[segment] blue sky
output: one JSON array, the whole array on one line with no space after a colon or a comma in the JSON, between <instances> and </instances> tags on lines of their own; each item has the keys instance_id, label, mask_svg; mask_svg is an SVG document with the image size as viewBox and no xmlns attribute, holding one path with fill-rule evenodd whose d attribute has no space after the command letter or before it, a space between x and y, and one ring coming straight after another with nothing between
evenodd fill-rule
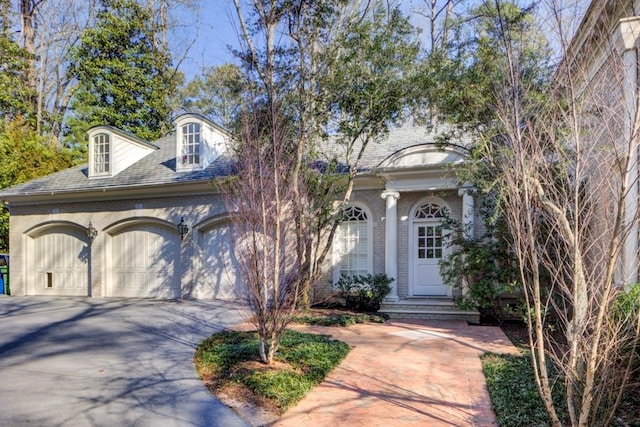
<instances>
[{"instance_id":1,"label":"blue sky","mask_svg":"<svg viewBox=\"0 0 640 427\"><path fill-rule=\"evenodd\" d=\"M187 57L181 65L181 69L189 80L204 68L235 60L229 51L228 46L239 47L238 36L238 31L235 27L236 13L232 0L199 0L199 10L195 12L185 12L179 19L185 22L192 21L193 25L184 26L176 31L176 38L173 42L176 46L176 51L180 51L186 45L193 43L189 50ZM422 4L425 0L397 0L404 4L407 10L417 4Z\"/></svg>"},{"instance_id":2,"label":"blue sky","mask_svg":"<svg viewBox=\"0 0 640 427\"><path fill-rule=\"evenodd\" d=\"M186 25L177 29L172 42L175 46L177 51L183 51L185 46L189 46L188 55L182 62L180 68L185 74L188 80L199 74L204 67L214 66L235 60L229 51L228 45L238 47L238 32L235 27L236 13L232 0L197 0L198 7L197 11L184 12L178 19ZM567 6L568 16L574 25L581 21L575 17L581 15L583 10L588 4L588 0L557 0L560 5ZM426 0L398 0L408 13L424 6ZM419 17L416 13L411 13L414 24L420 24ZM546 3L541 2L540 15L545 16ZM479 0L465 0L468 5L477 4ZM551 30L546 32L553 44L553 35ZM541 18L542 23L549 18Z\"/></svg>"},{"instance_id":3,"label":"blue sky","mask_svg":"<svg viewBox=\"0 0 640 427\"><path fill-rule=\"evenodd\" d=\"M229 52L227 45L238 46L237 32L233 25L235 11L232 0L200 0L200 8L197 19L193 25L185 27L181 38L177 40L178 46L193 43L181 68L189 79L200 72L203 67L219 65L233 60L233 56Z\"/></svg>"}]
</instances>

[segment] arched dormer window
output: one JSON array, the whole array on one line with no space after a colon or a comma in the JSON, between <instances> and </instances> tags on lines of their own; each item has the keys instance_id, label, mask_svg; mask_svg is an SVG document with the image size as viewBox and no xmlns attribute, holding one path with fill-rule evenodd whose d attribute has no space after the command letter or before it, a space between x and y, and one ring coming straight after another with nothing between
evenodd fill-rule
<instances>
[{"instance_id":1,"label":"arched dormer window","mask_svg":"<svg viewBox=\"0 0 640 427\"><path fill-rule=\"evenodd\" d=\"M334 252L335 256L334 267L334 282L337 282L342 275L350 276L370 273L372 268L371 239L371 218L367 211L362 207L355 205L349 205L344 209L342 221L337 228L334 243Z\"/></svg>"},{"instance_id":2,"label":"arched dormer window","mask_svg":"<svg viewBox=\"0 0 640 427\"><path fill-rule=\"evenodd\" d=\"M180 148L181 155L179 162L180 167L190 168L200 166L201 148L201 123L190 122L181 126L181 150Z\"/></svg>"},{"instance_id":3,"label":"arched dormer window","mask_svg":"<svg viewBox=\"0 0 640 427\"><path fill-rule=\"evenodd\" d=\"M93 175L107 175L111 173L111 144L110 135L106 133L99 133L93 137L93 154L92 169Z\"/></svg>"}]
</instances>

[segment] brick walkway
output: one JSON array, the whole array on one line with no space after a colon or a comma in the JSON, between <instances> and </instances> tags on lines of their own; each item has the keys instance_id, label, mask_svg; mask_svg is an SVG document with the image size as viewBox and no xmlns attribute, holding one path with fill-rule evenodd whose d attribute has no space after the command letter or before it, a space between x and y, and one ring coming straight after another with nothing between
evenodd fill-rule
<instances>
[{"instance_id":1,"label":"brick walkway","mask_svg":"<svg viewBox=\"0 0 640 427\"><path fill-rule=\"evenodd\" d=\"M395 320L382 324L355 325L347 328L335 328L300 326L295 329L326 334L350 344L353 348L343 363L330 374L324 382L309 393L298 405L287 412L275 425L279 427L362 426L491 426L496 424L481 368L479 355L486 351L513 353L518 352L498 327L470 326L464 322L404 320Z\"/></svg>"}]
</instances>

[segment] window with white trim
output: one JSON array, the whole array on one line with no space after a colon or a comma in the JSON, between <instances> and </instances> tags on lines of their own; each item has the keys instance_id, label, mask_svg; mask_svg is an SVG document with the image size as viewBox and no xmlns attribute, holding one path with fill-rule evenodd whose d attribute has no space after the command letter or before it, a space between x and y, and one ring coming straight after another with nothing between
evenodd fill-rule
<instances>
[{"instance_id":1,"label":"window with white trim","mask_svg":"<svg viewBox=\"0 0 640 427\"><path fill-rule=\"evenodd\" d=\"M336 231L335 242L337 249L337 279L343 275L349 276L370 273L371 269L370 262L370 234L369 219L367 213L364 209L357 206L347 206L343 212L343 218Z\"/></svg>"},{"instance_id":2,"label":"window with white trim","mask_svg":"<svg viewBox=\"0 0 640 427\"><path fill-rule=\"evenodd\" d=\"M181 155L181 166L184 167L200 166L201 133L201 124L194 122L189 122L181 127L181 136L182 140Z\"/></svg>"},{"instance_id":3,"label":"window with white trim","mask_svg":"<svg viewBox=\"0 0 640 427\"><path fill-rule=\"evenodd\" d=\"M110 173L111 159L111 155L110 138L109 134L103 133L93 136L93 175L105 175Z\"/></svg>"}]
</instances>

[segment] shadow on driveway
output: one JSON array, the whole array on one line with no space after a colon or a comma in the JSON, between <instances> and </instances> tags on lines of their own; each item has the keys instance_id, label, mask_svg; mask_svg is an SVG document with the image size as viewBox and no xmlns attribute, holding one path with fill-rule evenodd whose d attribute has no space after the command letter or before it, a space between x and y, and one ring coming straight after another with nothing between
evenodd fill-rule
<instances>
[{"instance_id":1,"label":"shadow on driveway","mask_svg":"<svg viewBox=\"0 0 640 427\"><path fill-rule=\"evenodd\" d=\"M221 302L183 301L33 297L2 297L0 304L0 425L91 426L246 426L244 422L208 392L197 377L192 359L196 345L211 334L246 319L246 314L239 305Z\"/></svg>"}]
</instances>

